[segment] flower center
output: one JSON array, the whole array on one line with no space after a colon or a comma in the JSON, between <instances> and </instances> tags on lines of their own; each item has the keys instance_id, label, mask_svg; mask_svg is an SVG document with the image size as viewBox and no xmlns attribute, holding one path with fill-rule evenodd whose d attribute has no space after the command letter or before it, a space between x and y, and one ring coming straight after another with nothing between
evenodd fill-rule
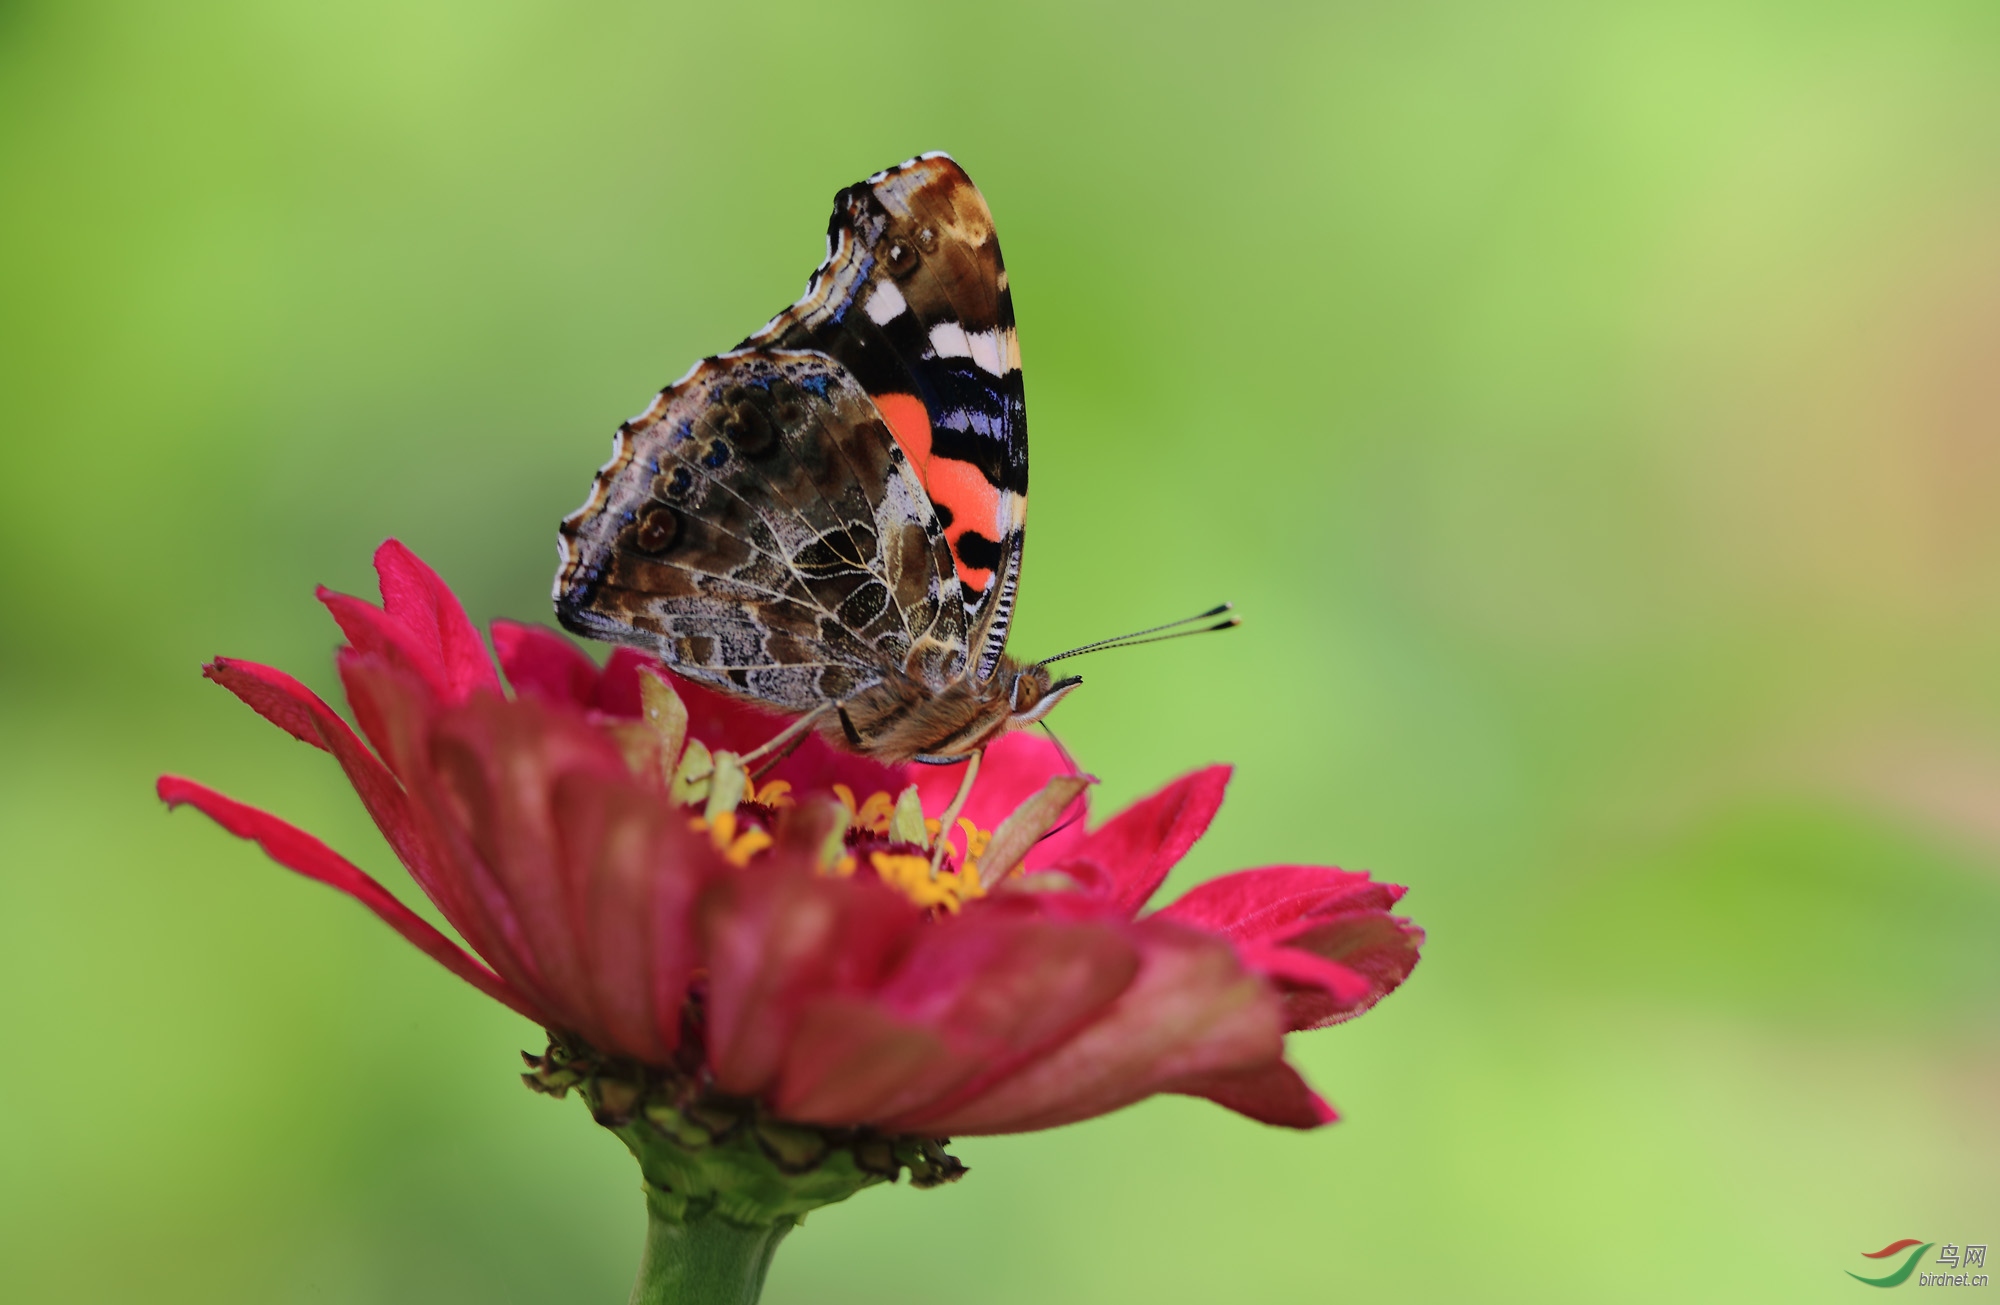
<instances>
[{"instance_id":1,"label":"flower center","mask_svg":"<svg viewBox=\"0 0 2000 1305\"><path fill-rule=\"evenodd\" d=\"M967 903L981 898L1018 866L1028 849L1054 825L1062 810L1093 780L1084 775L1057 778L994 830L983 830L968 818L959 818L951 831L924 814L915 784L895 795L879 790L861 801L845 783L830 786L841 809L821 853L822 873L835 877L853 876L864 865L885 883L922 908L957 914ZM699 740L685 736L686 710L665 679L641 674L642 719L623 728L620 738L633 769L663 781L671 801L702 810L691 822L733 866L744 867L774 844L772 829L780 810L797 805L788 781L774 779L758 785L737 753L711 750Z\"/></svg>"},{"instance_id":2,"label":"flower center","mask_svg":"<svg viewBox=\"0 0 2000 1305\"><path fill-rule=\"evenodd\" d=\"M993 836L964 817L956 821L965 841L964 855L942 830L939 820L922 817L913 785L893 800L886 791L877 791L858 804L851 787L836 782L832 790L850 816L845 841L851 850L837 859L827 872L841 876L852 875L858 867L857 853L865 851L868 863L881 880L921 906L956 913L967 902L987 895L977 863ZM933 870L929 853L939 837L945 837L944 858L950 869ZM874 849L867 845L879 841L886 845ZM912 846L917 852L893 850Z\"/></svg>"},{"instance_id":3,"label":"flower center","mask_svg":"<svg viewBox=\"0 0 2000 1305\"><path fill-rule=\"evenodd\" d=\"M956 913L968 902L987 895L977 863L993 836L964 817L956 822L966 850L946 836L941 866L933 872L931 854L943 833L938 820L924 817L914 784L896 798L881 790L859 802L849 785L831 786L847 817L838 843L822 872L837 877L851 876L864 863L885 883L922 907ZM775 843L767 822L778 810L795 805L789 782L775 779L760 786L743 769L739 758L728 752L711 753L699 741L690 740L674 786L705 807L690 823L696 831L708 833L717 851L734 866L744 867Z\"/></svg>"}]
</instances>

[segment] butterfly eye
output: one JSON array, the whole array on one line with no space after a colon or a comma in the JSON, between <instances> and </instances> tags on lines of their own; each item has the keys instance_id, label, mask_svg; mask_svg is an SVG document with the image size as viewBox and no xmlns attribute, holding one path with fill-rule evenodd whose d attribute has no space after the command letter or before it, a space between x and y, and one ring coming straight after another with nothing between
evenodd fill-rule
<instances>
[{"instance_id":1,"label":"butterfly eye","mask_svg":"<svg viewBox=\"0 0 2000 1305\"><path fill-rule=\"evenodd\" d=\"M669 507L655 507L643 517L633 535L633 541L637 548L648 553L662 553L673 547L681 535L681 521L678 513Z\"/></svg>"},{"instance_id":2,"label":"butterfly eye","mask_svg":"<svg viewBox=\"0 0 2000 1305\"><path fill-rule=\"evenodd\" d=\"M914 269L919 260L918 250L912 242L899 237L892 237L884 247L883 258L884 264L893 276L901 278Z\"/></svg>"},{"instance_id":3,"label":"butterfly eye","mask_svg":"<svg viewBox=\"0 0 2000 1305\"><path fill-rule=\"evenodd\" d=\"M924 226L918 230L914 239L924 254L929 254L935 252L938 241L937 232L931 226Z\"/></svg>"},{"instance_id":4,"label":"butterfly eye","mask_svg":"<svg viewBox=\"0 0 2000 1305\"><path fill-rule=\"evenodd\" d=\"M703 466L712 470L722 467L729 460L729 447L721 438L711 442L702 453L699 460Z\"/></svg>"}]
</instances>

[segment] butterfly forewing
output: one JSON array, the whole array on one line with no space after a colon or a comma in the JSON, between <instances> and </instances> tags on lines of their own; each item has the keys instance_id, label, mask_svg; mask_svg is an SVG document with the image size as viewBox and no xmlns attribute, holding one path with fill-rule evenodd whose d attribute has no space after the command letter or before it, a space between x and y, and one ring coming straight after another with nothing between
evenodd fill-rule
<instances>
[{"instance_id":1,"label":"butterfly forewing","mask_svg":"<svg viewBox=\"0 0 2000 1305\"><path fill-rule=\"evenodd\" d=\"M921 482L870 400L841 365L817 354L756 350L706 360L621 431L612 461L600 472L592 498L562 526L564 565L557 584L558 615L579 634L655 649L690 676L794 712L811 710L898 672L941 684L963 673L966 660L965 609L953 559Z\"/></svg>"},{"instance_id":2,"label":"butterfly forewing","mask_svg":"<svg viewBox=\"0 0 2000 1305\"><path fill-rule=\"evenodd\" d=\"M800 300L731 353L705 360L624 429L588 503L564 523L556 602L563 623L579 633L654 650L690 677L791 712L841 705L837 727L848 746L885 758L964 753L1004 724L1017 705L1016 683L999 672L1023 549L1028 463L1021 376L1008 281L988 206L951 159L929 154L840 191L828 229L828 253Z\"/></svg>"},{"instance_id":3,"label":"butterfly forewing","mask_svg":"<svg viewBox=\"0 0 2000 1305\"><path fill-rule=\"evenodd\" d=\"M820 350L841 363L871 396L937 508L963 592L976 675L985 678L1004 649L1022 557L1027 499L1028 450L1023 389L1011 296L990 209L964 172L949 157L929 154L840 192L829 227L827 259L814 274L803 297L746 342L746 346Z\"/></svg>"}]
</instances>

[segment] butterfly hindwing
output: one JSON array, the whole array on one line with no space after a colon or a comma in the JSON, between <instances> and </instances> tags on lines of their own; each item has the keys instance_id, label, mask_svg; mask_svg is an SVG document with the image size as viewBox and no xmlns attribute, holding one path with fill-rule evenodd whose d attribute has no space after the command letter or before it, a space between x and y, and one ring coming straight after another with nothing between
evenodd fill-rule
<instances>
[{"instance_id":1,"label":"butterfly hindwing","mask_svg":"<svg viewBox=\"0 0 2000 1305\"><path fill-rule=\"evenodd\" d=\"M838 361L869 395L936 506L966 608L967 637L979 678L989 674L1004 649L1022 557L1027 499L1028 448L1019 353L1008 281L990 211L976 187L953 160L937 153L920 157L839 192L828 230L828 253L800 300L744 343L745 347L816 350Z\"/></svg>"},{"instance_id":2,"label":"butterfly hindwing","mask_svg":"<svg viewBox=\"0 0 2000 1305\"><path fill-rule=\"evenodd\" d=\"M967 656L965 603L945 532L914 469L873 403L842 366L816 354L754 349L705 360L619 433L612 461L600 471L591 499L562 525L563 566L557 582L557 610L564 624L579 634L656 649L689 676L788 710L808 711L899 672L942 683L963 673Z\"/></svg>"}]
</instances>

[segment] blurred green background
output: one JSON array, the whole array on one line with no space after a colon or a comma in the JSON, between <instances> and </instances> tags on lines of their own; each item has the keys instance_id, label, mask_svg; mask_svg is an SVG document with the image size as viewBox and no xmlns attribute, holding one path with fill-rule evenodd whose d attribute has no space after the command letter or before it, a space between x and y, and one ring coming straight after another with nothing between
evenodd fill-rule
<instances>
[{"instance_id":1,"label":"blurred green background","mask_svg":"<svg viewBox=\"0 0 2000 1305\"><path fill-rule=\"evenodd\" d=\"M1249 616L1240 634L1099 658L1056 722L1115 803L1216 758L1240 766L1230 805L1170 886L1273 860L1340 861L1403 883L1432 943L1410 986L1358 1025L1295 1039L1295 1055L1348 1120L1300 1137L1177 1098L1043 1136L965 1142L971 1180L943 1192L879 1191L815 1215L778 1258L768 1302L1824 1300L1866 1294L1842 1273L1892 1238L2000 1242L2000 8L1974 2L1062 6L63 3L0 8L0 970L0 1297L21 1302L519 1302L623 1300L643 1227L634 1165L577 1107L524 1092L512 1056L539 1038L346 902L149 795L158 770L193 774L310 827L404 892L411 890L336 772L197 677L218 652L284 665L329 691L333 635L311 585L370 592L369 550L394 533L440 568L478 617L546 618L555 521L580 501L621 417L791 300L817 260L833 191L922 149L952 150L990 198L1014 279L1034 436L1034 520L1016 648L1044 652L1233 597Z\"/></svg>"}]
</instances>

